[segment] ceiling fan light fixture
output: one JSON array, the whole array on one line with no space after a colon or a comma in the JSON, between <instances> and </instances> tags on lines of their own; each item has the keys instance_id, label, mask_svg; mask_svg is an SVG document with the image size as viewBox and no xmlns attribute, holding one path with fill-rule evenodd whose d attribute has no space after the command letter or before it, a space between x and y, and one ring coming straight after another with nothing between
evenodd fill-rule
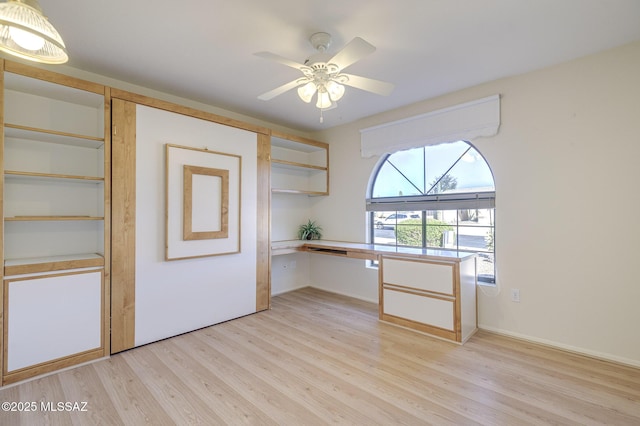
<instances>
[{"instance_id":1,"label":"ceiling fan light fixture","mask_svg":"<svg viewBox=\"0 0 640 426\"><path fill-rule=\"evenodd\" d=\"M326 109L332 106L332 104L329 93L325 90L319 90L318 93L318 97L316 105L317 108L322 109Z\"/></svg>"},{"instance_id":2,"label":"ceiling fan light fixture","mask_svg":"<svg viewBox=\"0 0 640 426\"><path fill-rule=\"evenodd\" d=\"M9 0L0 4L0 50L15 56L32 61L50 64L61 64L68 61L68 56L66 52L66 47L60 35L43 14L37 0Z\"/></svg>"},{"instance_id":3,"label":"ceiling fan light fixture","mask_svg":"<svg viewBox=\"0 0 640 426\"><path fill-rule=\"evenodd\" d=\"M340 100L344 94L345 90L344 86L332 80L327 83L326 88L326 89L329 94L331 100L335 102L336 101Z\"/></svg>"},{"instance_id":4,"label":"ceiling fan light fixture","mask_svg":"<svg viewBox=\"0 0 640 426\"><path fill-rule=\"evenodd\" d=\"M298 88L298 94L301 99L306 103L310 103L313 96L317 90L316 84L313 82L308 82L308 83Z\"/></svg>"},{"instance_id":5,"label":"ceiling fan light fixture","mask_svg":"<svg viewBox=\"0 0 640 426\"><path fill-rule=\"evenodd\" d=\"M382 95L388 95L393 88L393 84L369 78L343 73L344 69L375 51L375 47L359 37L353 39L339 51L332 55L326 52L332 40L330 34L323 32L313 34L310 38L311 45L319 52L307 58L302 64L269 52L259 52L254 55L267 59L270 59L295 69L302 73L304 77L291 81L258 96L259 100L269 100L296 87L298 95L305 103L310 103L313 97L317 93L316 107L320 109L320 120L322 124L324 110L335 108L345 92L345 85L366 91Z\"/></svg>"}]
</instances>

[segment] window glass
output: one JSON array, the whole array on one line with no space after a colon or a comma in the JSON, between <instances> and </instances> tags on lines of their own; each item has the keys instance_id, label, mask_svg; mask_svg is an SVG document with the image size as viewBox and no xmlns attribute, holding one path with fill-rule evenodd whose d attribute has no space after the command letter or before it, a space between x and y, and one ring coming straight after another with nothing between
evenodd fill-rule
<instances>
[{"instance_id":1,"label":"window glass","mask_svg":"<svg viewBox=\"0 0 640 426\"><path fill-rule=\"evenodd\" d=\"M416 187L414 183L415 181L405 175L391 162L385 162L379 170L376 181L377 182L381 182L375 186L373 193L375 198L400 196L407 195L418 195L423 193L423 188Z\"/></svg>"},{"instance_id":2,"label":"window glass","mask_svg":"<svg viewBox=\"0 0 640 426\"><path fill-rule=\"evenodd\" d=\"M384 212L375 212L374 226L376 230L375 234L374 243L379 244L388 244L397 245L396 230L400 228L399 234L404 235L407 233L420 233L420 237L414 236L413 239L422 239L421 235L422 229L414 225L422 223L422 212L408 211L388 211ZM400 243L400 245L412 245L410 244L404 244Z\"/></svg>"},{"instance_id":3,"label":"window glass","mask_svg":"<svg viewBox=\"0 0 640 426\"><path fill-rule=\"evenodd\" d=\"M476 191L494 191L493 176L484 159L474 148L465 142L460 141L450 144L437 145L425 150L429 153L427 161L427 178L429 182L428 194L435 194Z\"/></svg>"},{"instance_id":4,"label":"window glass","mask_svg":"<svg viewBox=\"0 0 640 426\"><path fill-rule=\"evenodd\" d=\"M430 181L434 183L429 193L439 193L491 191L495 190L492 174L485 161L479 153L470 146L466 151L458 157L444 175L440 174L436 176ZM437 181L442 176L444 177Z\"/></svg>"},{"instance_id":5,"label":"window glass","mask_svg":"<svg viewBox=\"0 0 640 426\"><path fill-rule=\"evenodd\" d=\"M456 188L458 178L449 173L449 169L459 161L471 147L464 142L455 142L455 143L431 146L427 148L419 148L425 151L426 164L425 167L426 179L428 186L426 189L427 193L444 193Z\"/></svg>"},{"instance_id":6,"label":"window glass","mask_svg":"<svg viewBox=\"0 0 640 426\"><path fill-rule=\"evenodd\" d=\"M482 155L466 141L412 149L392 154L382 162L375 175L371 196L367 201L369 213L370 239L374 244L466 251L478 254L478 274L480 282L495 283L494 241L495 227L495 211L493 204L495 189L492 173ZM404 207L414 207L414 210L388 210L389 202L395 203L394 197L404 197L397 205ZM440 198L433 195L458 194L452 199L447 201L447 207L443 209ZM483 205L475 205L480 193L484 194ZM384 201L375 202L377 198L384 198Z\"/></svg>"}]
</instances>

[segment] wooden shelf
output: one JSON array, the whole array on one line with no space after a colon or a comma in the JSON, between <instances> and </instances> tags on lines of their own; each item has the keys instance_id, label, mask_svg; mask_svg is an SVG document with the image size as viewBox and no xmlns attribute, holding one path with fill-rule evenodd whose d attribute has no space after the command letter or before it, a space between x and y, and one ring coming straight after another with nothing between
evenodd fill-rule
<instances>
[{"instance_id":1,"label":"wooden shelf","mask_svg":"<svg viewBox=\"0 0 640 426\"><path fill-rule=\"evenodd\" d=\"M281 167L299 169L308 169L320 171L327 171L327 167L313 165L309 164L305 164L291 161L272 159L272 164L276 167Z\"/></svg>"},{"instance_id":2,"label":"wooden shelf","mask_svg":"<svg viewBox=\"0 0 640 426\"><path fill-rule=\"evenodd\" d=\"M101 182L105 181L103 177L88 176L66 175L49 173L30 172L20 171L13 171L5 170L5 176L10 177L42 178L49 179L59 179L77 181L87 181L95 183Z\"/></svg>"},{"instance_id":3,"label":"wooden shelf","mask_svg":"<svg viewBox=\"0 0 640 426\"><path fill-rule=\"evenodd\" d=\"M5 123L5 138L23 139L51 143L74 146L78 146L92 148L99 148L103 146L104 142L104 138L52 130L32 127L14 124Z\"/></svg>"},{"instance_id":4,"label":"wooden shelf","mask_svg":"<svg viewBox=\"0 0 640 426\"><path fill-rule=\"evenodd\" d=\"M303 247L306 241L298 240L285 240L283 241L273 241L271 244L271 255L273 256L289 254L303 252L304 248Z\"/></svg>"},{"instance_id":5,"label":"wooden shelf","mask_svg":"<svg viewBox=\"0 0 640 426\"><path fill-rule=\"evenodd\" d=\"M56 271L93 267L104 267L104 258L101 254L95 253L89 253L87 254L81 254L41 257L37 258L13 259L6 259L4 265L4 275L7 276Z\"/></svg>"},{"instance_id":6,"label":"wooden shelf","mask_svg":"<svg viewBox=\"0 0 640 426\"><path fill-rule=\"evenodd\" d=\"M329 144L291 135L276 132L272 132L271 139L271 177L272 193L309 195L314 196L329 195Z\"/></svg>"},{"instance_id":7,"label":"wooden shelf","mask_svg":"<svg viewBox=\"0 0 640 426\"><path fill-rule=\"evenodd\" d=\"M271 135L271 142L272 146L280 147L299 151L310 152L326 150L327 146L326 143L290 134L272 130Z\"/></svg>"},{"instance_id":8,"label":"wooden shelf","mask_svg":"<svg viewBox=\"0 0 640 426\"><path fill-rule=\"evenodd\" d=\"M296 190L292 189L284 189L272 188L272 193L289 194L309 195L312 196L320 196L327 195L327 192L319 191Z\"/></svg>"},{"instance_id":9,"label":"wooden shelf","mask_svg":"<svg viewBox=\"0 0 640 426\"><path fill-rule=\"evenodd\" d=\"M5 221L95 221L104 220L104 217L84 216L68 216L62 215L60 216L21 216L5 217Z\"/></svg>"}]
</instances>

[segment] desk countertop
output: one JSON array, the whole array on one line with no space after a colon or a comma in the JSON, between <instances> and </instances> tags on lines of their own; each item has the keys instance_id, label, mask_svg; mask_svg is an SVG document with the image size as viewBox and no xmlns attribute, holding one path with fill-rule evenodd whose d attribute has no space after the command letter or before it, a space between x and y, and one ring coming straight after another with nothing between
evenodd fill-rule
<instances>
[{"instance_id":1,"label":"desk countertop","mask_svg":"<svg viewBox=\"0 0 640 426\"><path fill-rule=\"evenodd\" d=\"M272 242L272 248L273 254L279 254L276 252L289 253L292 251L300 251L315 252L329 254L341 254L348 257L373 258L379 255L398 255L406 257L427 258L454 261L460 261L475 256L475 253L461 251L438 249L429 249L391 246L387 245L371 244L339 241L319 240L302 241L298 240ZM358 256L349 256L350 253L360 255Z\"/></svg>"}]
</instances>

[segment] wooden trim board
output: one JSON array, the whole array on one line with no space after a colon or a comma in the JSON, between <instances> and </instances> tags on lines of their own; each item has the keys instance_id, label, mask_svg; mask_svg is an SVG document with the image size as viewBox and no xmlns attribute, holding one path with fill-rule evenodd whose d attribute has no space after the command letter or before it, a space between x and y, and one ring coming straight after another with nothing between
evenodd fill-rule
<instances>
[{"instance_id":1,"label":"wooden trim board","mask_svg":"<svg viewBox=\"0 0 640 426\"><path fill-rule=\"evenodd\" d=\"M270 230L271 194L270 189L271 185L270 180L270 139L268 135L258 134L257 183L257 192L258 196L257 209L257 265L256 276L257 274L256 287L256 311L270 309L271 305L271 263Z\"/></svg>"},{"instance_id":2,"label":"wooden trim board","mask_svg":"<svg viewBox=\"0 0 640 426\"><path fill-rule=\"evenodd\" d=\"M135 247L136 189L136 104L118 99L113 99L112 119L113 123L112 138L112 171L113 175L112 198L112 255L111 288L111 354L135 347Z\"/></svg>"}]
</instances>

